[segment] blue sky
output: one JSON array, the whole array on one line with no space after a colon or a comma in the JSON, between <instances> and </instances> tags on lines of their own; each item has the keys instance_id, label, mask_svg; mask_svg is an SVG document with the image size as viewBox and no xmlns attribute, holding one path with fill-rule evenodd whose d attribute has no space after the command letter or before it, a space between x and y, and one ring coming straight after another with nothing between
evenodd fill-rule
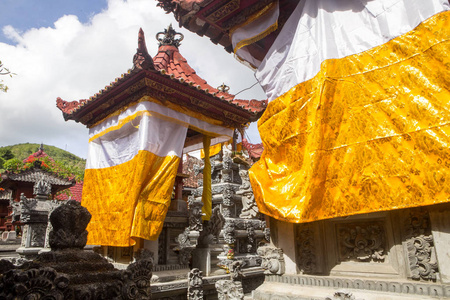
<instances>
[{"instance_id":1,"label":"blue sky","mask_svg":"<svg viewBox=\"0 0 450 300\"><path fill-rule=\"evenodd\" d=\"M98 0L94 1L82 0L0 0L0 61L16 75L11 78L7 76L0 77L9 88L7 93L0 92L0 146L14 145L20 143L42 143L65 149L83 158L87 158L88 140L88 129L81 124L71 121L65 122L61 112L56 106L56 98L60 97L67 101L75 101L89 98L129 69L136 50L138 30L142 27L146 36L147 49L151 55L156 55L159 46L154 36L172 23L175 30L185 35L179 50L197 74L216 87L223 83L229 85L231 93L236 93L251 86L256 82L253 71L241 64L219 45L215 45L206 37L200 37L178 26L173 14L167 14L155 4L159 3L154 0ZM238 95L242 99L266 99L262 89L257 86ZM260 140L255 122L249 130L250 141L257 144Z\"/></svg>"},{"instance_id":2,"label":"blue sky","mask_svg":"<svg viewBox=\"0 0 450 300\"><path fill-rule=\"evenodd\" d=\"M50 27L63 15L76 15L81 23L87 23L91 17L100 12L107 7L107 0L18 0L0 0L0 29L9 24L21 32L31 28ZM13 43L1 31L0 36L0 42L7 43Z\"/></svg>"}]
</instances>

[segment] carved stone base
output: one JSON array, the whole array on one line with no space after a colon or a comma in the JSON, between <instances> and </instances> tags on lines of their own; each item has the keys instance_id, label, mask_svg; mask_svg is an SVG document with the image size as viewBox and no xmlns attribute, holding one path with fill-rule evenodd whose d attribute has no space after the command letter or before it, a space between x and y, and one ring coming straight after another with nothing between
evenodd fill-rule
<instances>
[{"instance_id":1,"label":"carved stone base","mask_svg":"<svg viewBox=\"0 0 450 300\"><path fill-rule=\"evenodd\" d=\"M419 284L415 284L408 282L393 281L376 279L360 279L344 277L315 276L295 275L285 275L281 276L273 275L268 275L265 282L253 292L253 299L258 300L264 300L281 299L286 300L291 299L299 300L308 299L352 299L350 298L335 298L337 292L345 291L352 295L354 300L365 299L363 300L388 299L437 299L448 299L450 296L450 285L430 284L425 283Z\"/></svg>"}]
</instances>

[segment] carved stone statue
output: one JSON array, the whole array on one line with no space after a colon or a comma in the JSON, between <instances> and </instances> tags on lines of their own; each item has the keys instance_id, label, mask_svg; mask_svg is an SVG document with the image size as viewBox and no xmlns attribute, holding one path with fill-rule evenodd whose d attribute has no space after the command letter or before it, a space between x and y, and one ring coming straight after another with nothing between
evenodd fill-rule
<instances>
[{"instance_id":1,"label":"carved stone statue","mask_svg":"<svg viewBox=\"0 0 450 300\"><path fill-rule=\"evenodd\" d=\"M242 180L242 185L240 189L237 193L242 195L242 209L241 213L238 217L245 219L250 219L255 218L259 216L259 211L255 199L251 186L249 177L248 170L239 170L239 174Z\"/></svg>"},{"instance_id":2,"label":"carved stone statue","mask_svg":"<svg viewBox=\"0 0 450 300\"><path fill-rule=\"evenodd\" d=\"M47 196L51 194L51 184L44 179L44 177L41 177L35 184L33 188L33 194L39 196L44 196L49 197Z\"/></svg>"}]
</instances>

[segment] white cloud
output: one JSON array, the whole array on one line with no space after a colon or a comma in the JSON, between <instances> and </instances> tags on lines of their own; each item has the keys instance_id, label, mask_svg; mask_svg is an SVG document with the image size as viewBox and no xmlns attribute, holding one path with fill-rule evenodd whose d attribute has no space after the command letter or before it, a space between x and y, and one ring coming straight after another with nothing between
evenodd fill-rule
<instances>
[{"instance_id":1,"label":"white cloud","mask_svg":"<svg viewBox=\"0 0 450 300\"><path fill-rule=\"evenodd\" d=\"M16 45L0 43L0 58L5 65L17 75L12 78L1 77L10 88L8 93L0 93L0 146L27 142L53 145L70 151L82 157L86 157L88 132L84 126L71 121L65 122L60 111L56 107L56 98L60 97L69 101L89 98L112 81L130 68L137 44L137 34L140 26L144 29L148 49L151 55L155 55L157 50L156 32L163 31L171 22L176 30L186 35L179 50L196 72L213 86L217 86L224 82L231 87L230 92L235 93L250 86L256 81L251 70L242 65L222 48L211 43L206 36L202 38L183 29L179 29L173 15L166 15L162 9L156 7L156 1L140 0L109 0L107 9L92 17L89 23L81 24L76 16L70 15L61 16L51 28L34 28L22 33L9 26L4 26L3 31ZM264 98L262 90L258 87L239 95L239 98ZM259 142L254 128L250 135L253 142Z\"/></svg>"}]
</instances>

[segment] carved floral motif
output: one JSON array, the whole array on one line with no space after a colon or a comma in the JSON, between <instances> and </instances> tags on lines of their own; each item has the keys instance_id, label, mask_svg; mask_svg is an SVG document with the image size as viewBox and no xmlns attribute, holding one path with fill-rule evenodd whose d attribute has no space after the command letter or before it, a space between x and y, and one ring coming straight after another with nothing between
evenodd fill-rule
<instances>
[{"instance_id":1,"label":"carved floral motif","mask_svg":"<svg viewBox=\"0 0 450 300\"><path fill-rule=\"evenodd\" d=\"M358 223L351 223L339 224L336 226L338 234L339 252L341 261L354 260L356 261L367 262L371 261L380 262L384 261L386 249L385 240L385 230L382 222L360 222Z\"/></svg>"},{"instance_id":2,"label":"carved floral motif","mask_svg":"<svg viewBox=\"0 0 450 300\"><path fill-rule=\"evenodd\" d=\"M429 215L427 211L419 209L413 209L410 213L409 218L407 218L405 226L407 239L406 243L408 254L409 266L412 279L416 280L431 281L436 281L438 271L438 264L436 260L433 237L431 233L430 222Z\"/></svg>"},{"instance_id":3,"label":"carved floral motif","mask_svg":"<svg viewBox=\"0 0 450 300\"><path fill-rule=\"evenodd\" d=\"M298 266L300 272L308 274L316 272L317 268L316 261L316 253L314 237L314 230L310 224L302 224L297 227L298 228L296 240L297 244Z\"/></svg>"}]
</instances>

